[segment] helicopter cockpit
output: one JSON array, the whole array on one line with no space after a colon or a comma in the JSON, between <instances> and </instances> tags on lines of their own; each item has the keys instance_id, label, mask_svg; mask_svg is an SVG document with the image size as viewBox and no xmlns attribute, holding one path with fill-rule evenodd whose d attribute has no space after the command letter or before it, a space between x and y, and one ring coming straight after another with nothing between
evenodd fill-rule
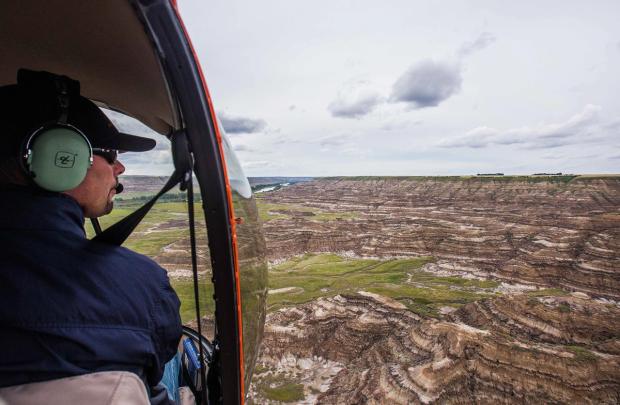
<instances>
[{"instance_id":1,"label":"helicopter cockpit","mask_svg":"<svg viewBox=\"0 0 620 405\"><path fill-rule=\"evenodd\" d=\"M73 0L40 2L28 0L23 2L4 2L0 7L0 86L14 84L18 69L49 72L70 77L80 82L82 95L101 107L113 120L129 118L148 129L158 141L157 151L168 153L169 177L147 196L142 195L118 210L126 217L102 218L86 226L89 237L118 246L129 243L166 264L161 246L145 245L143 234L132 236L160 198L180 185L175 206L184 203L183 232L166 233L178 237L182 246L175 259L188 264L172 284L180 298L184 340L179 343L180 377L189 386L197 403L244 404L263 333L267 284L265 245L250 185L217 118L200 66L174 0L116 0L92 3ZM26 388L0 386L0 398L12 403L32 402L45 397L47 403L66 402L86 386L80 378L94 378L86 374L72 377L51 389L42 386ZM115 396L127 391L132 404L145 401L145 387L129 375L107 375L109 381L88 394L112 403L128 403L120 397L108 397L110 386L115 387ZM25 295L29 286L23 286Z\"/></svg>"}]
</instances>

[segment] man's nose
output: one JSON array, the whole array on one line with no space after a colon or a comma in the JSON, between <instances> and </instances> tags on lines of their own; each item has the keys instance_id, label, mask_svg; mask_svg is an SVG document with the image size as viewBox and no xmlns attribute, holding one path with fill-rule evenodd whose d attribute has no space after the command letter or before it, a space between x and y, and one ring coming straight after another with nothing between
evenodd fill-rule
<instances>
[{"instance_id":1,"label":"man's nose","mask_svg":"<svg viewBox=\"0 0 620 405\"><path fill-rule=\"evenodd\" d=\"M125 171L125 166L118 160L117 159L114 163L114 172L116 176L120 175L121 174Z\"/></svg>"}]
</instances>

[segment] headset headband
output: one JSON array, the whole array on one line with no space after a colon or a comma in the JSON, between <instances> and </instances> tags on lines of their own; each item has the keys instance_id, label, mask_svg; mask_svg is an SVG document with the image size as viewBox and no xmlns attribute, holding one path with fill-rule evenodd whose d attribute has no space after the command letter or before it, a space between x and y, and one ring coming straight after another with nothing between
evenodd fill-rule
<instances>
[{"instance_id":1,"label":"headset headband","mask_svg":"<svg viewBox=\"0 0 620 405\"><path fill-rule=\"evenodd\" d=\"M84 133L77 128L67 123L70 101L67 84L63 78L59 77L55 81L58 104L60 108L60 114L57 120L44 124L27 137L22 147L22 167L38 186L49 191L62 192L75 188L83 181L89 168L93 163L91 143Z\"/></svg>"},{"instance_id":2,"label":"headset headband","mask_svg":"<svg viewBox=\"0 0 620 405\"><path fill-rule=\"evenodd\" d=\"M57 92L58 103L61 110L61 113L58 119L58 123L63 125L67 123L68 115L68 111L70 99L69 99L67 83L61 77L57 77L55 81Z\"/></svg>"}]
</instances>

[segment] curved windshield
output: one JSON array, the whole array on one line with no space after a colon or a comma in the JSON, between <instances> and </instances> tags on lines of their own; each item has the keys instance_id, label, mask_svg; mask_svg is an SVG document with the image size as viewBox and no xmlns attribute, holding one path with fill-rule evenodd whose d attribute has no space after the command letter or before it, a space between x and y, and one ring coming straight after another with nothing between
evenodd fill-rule
<instances>
[{"instance_id":1,"label":"curved windshield","mask_svg":"<svg viewBox=\"0 0 620 405\"><path fill-rule=\"evenodd\" d=\"M189 235L187 192L175 187L160 198L123 245L132 250L150 257L166 270L172 286L175 290L181 302L180 314L183 324L194 329L197 327ZM115 197L114 209L110 214L100 218L101 226L105 229L136 210L152 198L164 185L174 170L169 139L156 133L135 119L118 112L102 109L121 132L152 138L158 143L152 151L136 153L121 153L118 158L125 166L126 170L119 180L123 187L123 192ZM212 340L215 334L213 288L211 280L212 272L204 214L199 188L194 186L194 206L196 229L201 326L203 335ZM87 225L87 232L89 236L95 235L93 229Z\"/></svg>"},{"instance_id":2,"label":"curved windshield","mask_svg":"<svg viewBox=\"0 0 620 405\"><path fill-rule=\"evenodd\" d=\"M249 183L238 160L235 155L229 140L221 124L218 121L224 151L228 175L232 193L234 213L236 218L236 225L242 312L243 326L243 349L245 369L244 378L246 393L250 383L263 335L263 331L266 313L267 281L267 266L265 256L265 244L259 221L257 206Z\"/></svg>"},{"instance_id":3,"label":"curved windshield","mask_svg":"<svg viewBox=\"0 0 620 405\"><path fill-rule=\"evenodd\" d=\"M242 309L243 331L244 376L246 391L249 386L263 335L267 289L267 266L265 258L265 244L259 221L258 212L252 190L227 136L220 123L220 130L231 190L236 223L239 273ZM128 248L149 256L167 270L170 281L181 301L181 318L186 326L196 329L196 305L194 296L187 214L187 193L175 188L162 196L124 244ZM100 219L103 230L133 212L153 197L163 186L174 169L169 142L166 138L153 132L136 120L116 112L105 110L119 130L155 139L158 145L150 152L120 154L119 159L127 168L127 172L119 179L124 186L124 192L115 198L115 208L111 214ZM206 227L199 225L205 223L204 213L201 208L201 197L198 187L194 187L194 209L196 217L197 246L201 325L203 334L211 340L215 337L215 329L212 272ZM92 228L88 227L89 237L94 235Z\"/></svg>"}]
</instances>

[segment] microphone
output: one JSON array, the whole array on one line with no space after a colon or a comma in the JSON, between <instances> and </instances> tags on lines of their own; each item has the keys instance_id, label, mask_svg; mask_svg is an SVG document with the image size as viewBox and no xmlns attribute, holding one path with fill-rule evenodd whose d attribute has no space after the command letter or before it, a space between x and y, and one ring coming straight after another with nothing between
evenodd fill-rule
<instances>
[{"instance_id":1,"label":"microphone","mask_svg":"<svg viewBox=\"0 0 620 405\"><path fill-rule=\"evenodd\" d=\"M115 190L116 194L120 194L123 190L124 188L122 184L120 183L119 182L115 188Z\"/></svg>"}]
</instances>

